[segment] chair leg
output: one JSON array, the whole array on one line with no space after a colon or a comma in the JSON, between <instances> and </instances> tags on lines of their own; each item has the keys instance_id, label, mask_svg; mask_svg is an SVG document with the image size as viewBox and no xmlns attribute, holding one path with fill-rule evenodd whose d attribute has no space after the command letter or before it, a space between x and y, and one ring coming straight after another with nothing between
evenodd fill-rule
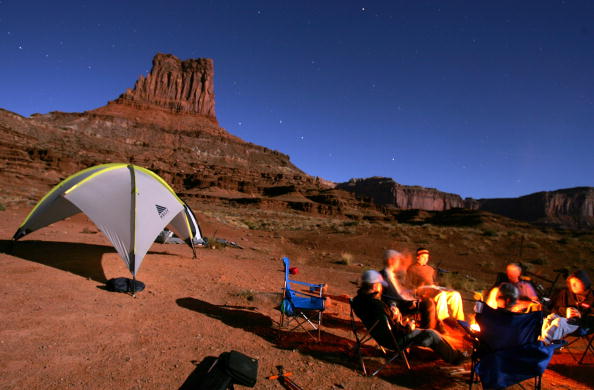
<instances>
[{"instance_id":1,"label":"chair leg","mask_svg":"<svg viewBox=\"0 0 594 390\"><path fill-rule=\"evenodd\" d=\"M362 353L362 347L360 343L357 343L356 347L356 354L359 360L360 365L363 372L363 376L368 376L364 360Z\"/></svg>"},{"instance_id":2,"label":"chair leg","mask_svg":"<svg viewBox=\"0 0 594 390\"><path fill-rule=\"evenodd\" d=\"M594 340L594 334L590 336L589 339L587 346L578 362L578 364L583 364L583 362L588 352L590 352L594 353L594 346L592 345Z\"/></svg>"},{"instance_id":3,"label":"chair leg","mask_svg":"<svg viewBox=\"0 0 594 390\"><path fill-rule=\"evenodd\" d=\"M475 378L475 363L473 359L471 362L470 376L469 381L469 390L472 390Z\"/></svg>"}]
</instances>

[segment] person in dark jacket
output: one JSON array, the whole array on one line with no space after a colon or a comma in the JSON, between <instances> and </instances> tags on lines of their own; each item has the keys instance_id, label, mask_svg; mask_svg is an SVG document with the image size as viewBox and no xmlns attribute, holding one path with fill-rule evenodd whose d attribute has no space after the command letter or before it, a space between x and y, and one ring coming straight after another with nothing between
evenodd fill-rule
<instances>
[{"instance_id":1,"label":"person in dark jacket","mask_svg":"<svg viewBox=\"0 0 594 390\"><path fill-rule=\"evenodd\" d=\"M384 257L385 268L380 273L387 284L383 296L382 300L390 306L396 307L401 313L405 315L414 313L418 311L421 317L420 328L435 329L437 324L437 319L435 307L435 301L430 297L415 297L414 292L406 288L400 280L398 272L404 268L402 264L403 256L400 252L390 249L385 252Z\"/></svg>"},{"instance_id":2,"label":"person in dark jacket","mask_svg":"<svg viewBox=\"0 0 594 390\"><path fill-rule=\"evenodd\" d=\"M581 328L586 328L590 330L594 330L594 313L592 308L594 305L594 294L591 281L587 273L581 269L571 274L567 279L567 286L559 293L554 301L553 308L553 312L544 320L541 338L546 342L550 342L561 339Z\"/></svg>"},{"instance_id":3,"label":"person in dark jacket","mask_svg":"<svg viewBox=\"0 0 594 390\"><path fill-rule=\"evenodd\" d=\"M382 301L382 293L384 288L388 286L379 272L372 270L364 272L361 279L361 286L356 296L353 300L353 310L369 330L373 327L372 335L379 344L389 348L393 343L387 326L381 326L387 318L391 327L394 337L401 348L406 348L412 346L421 346L430 348L440 356L446 362L456 365L460 364L467 356L460 351L456 350L435 331L428 329L413 329L402 323L402 316L396 307L391 307Z\"/></svg>"}]
</instances>

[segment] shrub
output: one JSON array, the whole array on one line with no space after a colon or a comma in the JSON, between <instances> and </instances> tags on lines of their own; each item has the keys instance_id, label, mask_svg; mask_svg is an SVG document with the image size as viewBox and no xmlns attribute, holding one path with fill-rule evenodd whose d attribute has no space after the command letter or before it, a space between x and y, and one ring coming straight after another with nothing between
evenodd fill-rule
<instances>
[{"instance_id":1,"label":"shrub","mask_svg":"<svg viewBox=\"0 0 594 390\"><path fill-rule=\"evenodd\" d=\"M354 258L354 256L350 253L346 252L342 252L344 253L341 253L340 258L336 263L338 264L345 265L351 265Z\"/></svg>"},{"instance_id":2,"label":"shrub","mask_svg":"<svg viewBox=\"0 0 594 390\"><path fill-rule=\"evenodd\" d=\"M526 260L530 263L536 265L545 265L548 263L547 259L543 258L533 258L535 259Z\"/></svg>"},{"instance_id":3,"label":"shrub","mask_svg":"<svg viewBox=\"0 0 594 390\"><path fill-rule=\"evenodd\" d=\"M252 290L248 289L246 290L242 290L232 295L246 299L248 301L253 301L255 297L255 292Z\"/></svg>"},{"instance_id":4,"label":"shrub","mask_svg":"<svg viewBox=\"0 0 594 390\"><path fill-rule=\"evenodd\" d=\"M497 232L493 230L484 230L482 234L483 236L488 237L493 237L497 236Z\"/></svg>"}]
</instances>

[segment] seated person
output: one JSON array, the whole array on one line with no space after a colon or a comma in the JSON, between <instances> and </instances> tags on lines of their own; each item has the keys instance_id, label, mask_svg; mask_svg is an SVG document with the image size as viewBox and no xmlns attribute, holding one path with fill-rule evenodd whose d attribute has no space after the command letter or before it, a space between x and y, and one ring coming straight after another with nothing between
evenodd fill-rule
<instances>
[{"instance_id":1,"label":"seated person","mask_svg":"<svg viewBox=\"0 0 594 390\"><path fill-rule=\"evenodd\" d=\"M520 295L518 288L512 283L504 282L498 287L497 291L497 295L495 298L495 307L488 305L495 309L508 310L506 311L516 312L515 308L518 302ZM482 312L483 302L477 302L474 311L478 313Z\"/></svg>"},{"instance_id":2,"label":"seated person","mask_svg":"<svg viewBox=\"0 0 594 390\"><path fill-rule=\"evenodd\" d=\"M594 304L594 295L591 282L586 272L582 270L572 273L567 279L567 287L561 291L554 301L553 308L553 313L546 317L543 325L541 338L543 342L550 343L555 340L559 340L570 334L575 332L580 328L594 330L594 314L592 307Z\"/></svg>"},{"instance_id":3,"label":"seated person","mask_svg":"<svg viewBox=\"0 0 594 390\"><path fill-rule=\"evenodd\" d=\"M427 296L433 298L436 304L436 313L438 321L442 321L447 318L451 318L455 320L464 320L464 315L461 295L459 292L443 287L437 286L435 280L435 270L432 266L428 265L429 257L429 250L422 248L417 249L416 263L410 266L407 271L407 278L412 287L416 289L418 296Z\"/></svg>"},{"instance_id":4,"label":"seated person","mask_svg":"<svg viewBox=\"0 0 594 390\"><path fill-rule=\"evenodd\" d=\"M361 280L361 285L352 304L355 313L369 330L379 321L383 321L387 317L390 323L394 337L401 348L406 348L410 346L420 346L427 347L433 350L445 361L455 365L459 364L465 359L466 355L454 349L434 330L418 329L411 330L401 322L402 317L395 306L390 307L382 301L382 291L388 285L377 271L369 270L363 273ZM371 331L377 342L388 346L392 344L389 335L383 335Z\"/></svg>"},{"instance_id":5,"label":"seated person","mask_svg":"<svg viewBox=\"0 0 594 390\"><path fill-rule=\"evenodd\" d=\"M435 313L435 303L431 297L422 297L419 299L415 297L413 292L405 288L399 279L397 274L403 267L403 256L400 252L390 249L385 252L384 257L385 268L380 273L387 284L382 299L386 304L396 307L404 315L412 314L419 311L421 316L420 328L433 329L437 326L437 321Z\"/></svg>"},{"instance_id":6,"label":"seated person","mask_svg":"<svg viewBox=\"0 0 594 390\"><path fill-rule=\"evenodd\" d=\"M521 279L522 267L517 263L511 263L506 266L506 272L507 282L512 284L519 290L519 298L517 302L514 306L513 311L519 312L523 312L535 310L540 310L540 306L537 294L535 290L530 283ZM497 300L496 300L500 286L495 286L489 293L486 303L493 308L497 308Z\"/></svg>"}]
</instances>

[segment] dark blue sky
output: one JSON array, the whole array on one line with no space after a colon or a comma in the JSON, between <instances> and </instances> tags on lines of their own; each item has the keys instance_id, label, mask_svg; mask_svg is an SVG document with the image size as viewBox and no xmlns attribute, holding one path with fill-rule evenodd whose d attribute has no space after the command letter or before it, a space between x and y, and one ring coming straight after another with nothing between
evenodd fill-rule
<instances>
[{"instance_id":1,"label":"dark blue sky","mask_svg":"<svg viewBox=\"0 0 594 390\"><path fill-rule=\"evenodd\" d=\"M388 176L403 184L420 185L474 197L505 197L575 186L594 185L594 2L590 0L560 1L535 0L531 1L419 1L305 1L221 1L42 1L0 0L0 107L25 115L53 111L82 111L103 105L133 85L138 76L149 70L155 52L171 53L181 58L209 57L215 60L216 112L221 125L240 138L289 154L293 162L307 173L335 181L345 181L352 177Z\"/></svg>"}]
</instances>

